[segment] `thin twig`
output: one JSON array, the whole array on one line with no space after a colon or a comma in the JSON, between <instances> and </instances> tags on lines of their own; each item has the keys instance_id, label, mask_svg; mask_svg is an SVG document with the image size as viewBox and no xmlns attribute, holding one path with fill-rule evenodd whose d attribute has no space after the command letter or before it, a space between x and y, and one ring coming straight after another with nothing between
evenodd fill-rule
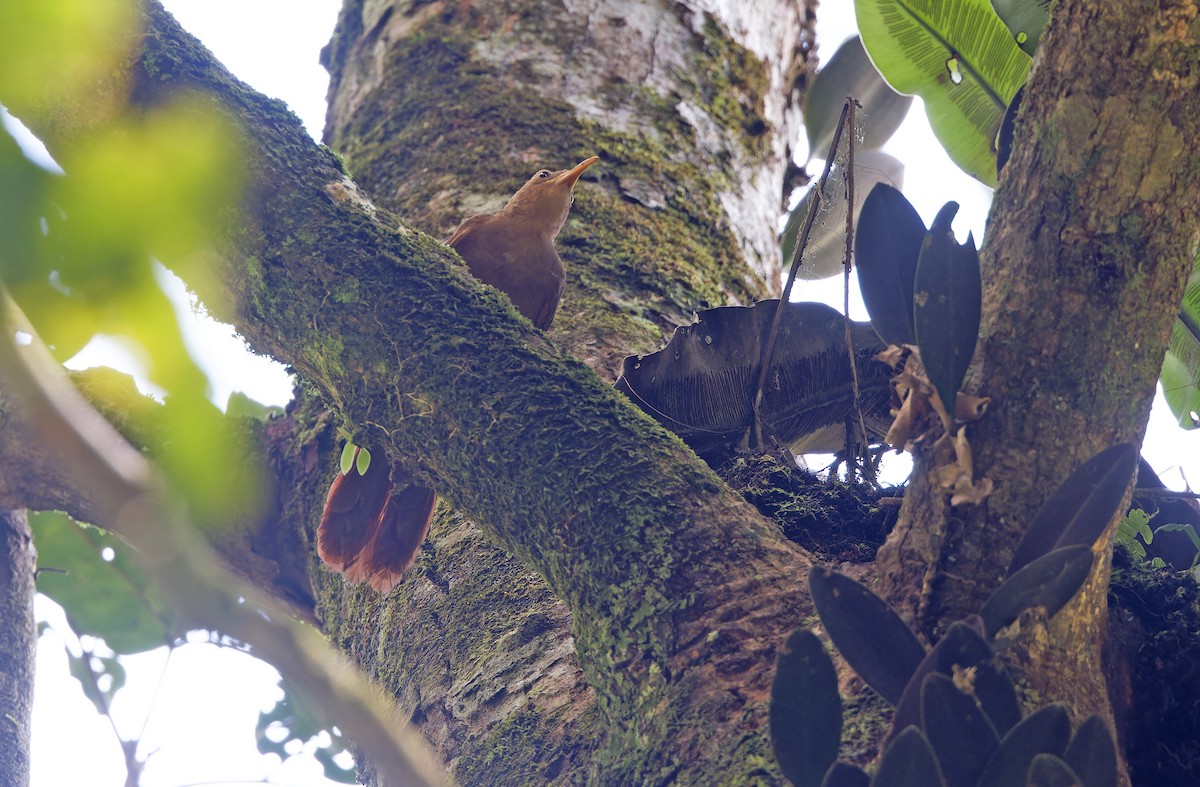
<instances>
[{"instance_id":1,"label":"thin twig","mask_svg":"<svg viewBox=\"0 0 1200 787\"><path fill-rule=\"evenodd\" d=\"M790 298L815 219L820 208L821 198L836 157L849 109L848 103L844 107L833 137L822 176L807 198L808 210L796 244L787 279L774 315L768 337L759 360L759 368L755 386L751 396L753 419L750 438L752 447L759 448L763 445L762 436L761 397L774 351L782 316Z\"/></svg>"},{"instance_id":2,"label":"thin twig","mask_svg":"<svg viewBox=\"0 0 1200 787\"><path fill-rule=\"evenodd\" d=\"M866 452L869 442L860 400L860 388L850 316L850 303L849 298L854 232L855 184L855 119L854 110L859 104L853 97L847 96L845 106L846 123L849 130L846 173L847 193L846 228L843 262L844 276L844 299L845 337L852 384L853 404L861 436L863 453L859 453L859 445L847 446L847 481L852 481L850 458L852 451L856 461L862 457L862 474L865 481L874 483L874 468ZM848 434L853 430L847 429Z\"/></svg>"}]
</instances>

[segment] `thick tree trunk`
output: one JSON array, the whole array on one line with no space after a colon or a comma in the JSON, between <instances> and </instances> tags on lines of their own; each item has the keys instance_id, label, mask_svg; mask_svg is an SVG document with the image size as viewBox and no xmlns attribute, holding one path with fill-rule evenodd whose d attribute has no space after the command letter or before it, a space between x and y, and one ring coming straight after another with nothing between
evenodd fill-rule
<instances>
[{"instance_id":1,"label":"thick tree trunk","mask_svg":"<svg viewBox=\"0 0 1200 787\"><path fill-rule=\"evenodd\" d=\"M24 511L0 511L0 620L3 624L0 628L0 705L4 710L0 723L0 783L20 787L29 783L29 753L37 631L33 615L35 556L29 524Z\"/></svg>"},{"instance_id":2,"label":"thick tree trunk","mask_svg":"<svg viewBox=\"0 0 1200 787\"><path fill-rule=\"evenodd\" d=\"M992 478L996 489L983 505L952 508L919 477L878 563L886 593L930 633L976 609L1000 580L1021 535L1047 494L1080 463L1107 445L1141 441L1174 314L1196 254L1200 219L1200 75L1195 54L1200 28L1194 3L1143 0L1116 4L1067 0L1057 6L1027 86L1012 156L1001 176L983 251L984 309L982 336L971 376L970 391L992 397L989 414L970 430L978 475ZM1093 578L1068 610L1053 621L1047 646L1031 656L1031 681L1042 697L1067 701L1076 712L1107 710L1100 657L1111 541L1101 542Z\"/></svg>"}]
</instances>

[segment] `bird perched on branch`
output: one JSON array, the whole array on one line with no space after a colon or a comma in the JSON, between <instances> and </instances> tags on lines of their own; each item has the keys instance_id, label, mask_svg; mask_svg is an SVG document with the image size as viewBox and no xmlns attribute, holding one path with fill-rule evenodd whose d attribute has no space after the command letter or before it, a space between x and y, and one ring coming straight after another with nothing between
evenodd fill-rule
<instances>
[{"instance_id":1,"label":"bird perched on branch","mask_svg":"<svg viewBox=\"0 0 1200 787\"><path fill-rule=\"evenodd\" d=\"M550 327L563 293L566 272L552 242L565 223L573 200L573 188L584 171L600 159L593 155L571 169L554 172L538 170L497 213L466 218L448 240L476 278L506 293L517 310L542 331ZM339 472L329 490L317 532L318 555L330 568L344 573L349 582L365 582L381 593L391 589L411 566L429 528L437 498L436 492L416 482L401 463L386 463L380 450L362 473L357 470L358 461L352 461L347 472ZM354 460L359 458L360 449L354 448Z\"/></svg>"}]
</instances>

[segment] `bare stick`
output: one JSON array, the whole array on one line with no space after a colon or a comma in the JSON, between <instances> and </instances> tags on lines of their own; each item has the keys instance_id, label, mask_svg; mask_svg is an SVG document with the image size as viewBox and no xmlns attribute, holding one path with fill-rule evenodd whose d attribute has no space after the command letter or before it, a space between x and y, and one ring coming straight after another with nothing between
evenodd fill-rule
<instances>
[{"instance_id":1,"label":"bare stick","mask_svg":"<svg viewBox=\"0 0 1200 787\"><path fill-rule=\"evenodd\" d=\"M834 162L849 112L849 101L844 106L831 144L823 173L817 185L810 193L805 221L799 234L788 276L773 318L767 341L761 354L755 387L752 393L753 424L750 437L751 447L758 448L763 445L761 407L762 392L773 355L779 327L786 304L790 302L790 298L807 243L821 203L821 195L824 190Z\"/></svg>"},{"instance_id":2,"label":"bare stick","mask_svg":"<svg viewBox=\"0 0 1200 787\"><path fill-rule=\"evenodd\" d=\"M844 275L844 300L845 336L852 383L853 404L865 457L862 463L863 479L874 483L874 467L865 453L869 440L860 400L860 387L851 327L849 297L854 235L855 181L855 155L854 112L859 103L852 97L847 97L844 114L846 125L849 130L846 179L847 193L846 229L843 261ZM847 429L847 481L853 482L854 478L850 456L855 455L855 465L860 457L857 444L851 445L851 429Z\"/></svg>"}]
</instances>

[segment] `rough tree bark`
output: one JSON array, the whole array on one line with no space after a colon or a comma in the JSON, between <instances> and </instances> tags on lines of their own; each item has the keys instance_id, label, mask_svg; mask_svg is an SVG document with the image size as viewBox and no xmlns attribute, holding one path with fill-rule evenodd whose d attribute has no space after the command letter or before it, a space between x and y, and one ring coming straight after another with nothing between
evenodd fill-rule
<instances>
[{"instance_id":1,"label":"rough tree bark","mask_svg":"<svg viewBox=\"0 0 1200 787\"><path fill-rule=\"evenodd\" d=\"M29 748L33 698L30 689L33 685L36 641L36 628L33 615L34 577L36 554L32 545L32 537L25 511L0 511L0 539L4 555L0 562L0 621L5 622L0 628L0 705L4 710L0 723L0 782L17 787L29 784Z\"/></svg>"},{"instance_id":2,"label":"rough tree bark","mask_svg":"<svg viewBox=\"0 0 1200 787\"><path fill-rule=\"evenodd\" d=\"M1058 4L1027 85L1012 156L1001 176L982 254L984 305L982 334L971 378L971 391L993 398L987 417L970 430L978 474L994 479L997 489L982 505L951 508L918 477L877 564L885 592L929 634L976 609L1001 580L1017 542L1046 495L1077 466L1102 448L1122 442L1141 443L1171 325L1200 241L1200 117L1196 98L1200 80L1196 49L1200 31L1195 4L1188 2L1099 4L1072 0ZM1045 650L1032 657L1031 674L1043 696L1068 702L1075 714L1107 711L1104 677L1099 668L1111 551L1111 536L1101 542L1092 579L1066 612L1053 621Z\"/></svg>"},{"instance_id":3,"label":"rough tree bark","mask_svg":"<svg viewBox=\"0 0 1200 787\"><path fill-rule=\"evenodd\" d=\"M403 625L424 613L426 596L454 598L471 584L471 557L445 571L426 565L387 604L316 569L319 611L331 636L399 695L420 664L448 662L457 695L435 685L435 700L403 695L404 708L431 726L460 733L442 753L471 764L459 747L474 746L475 764L514 741L571 778L589 769L602 780L630 783L663 777L740 779L771 766L764 731L766 694L776 645L810 610L794 587L809 561L670 437L592 374L519 322L503 299L482 289L442 248L364 200L330 154L307 142L298 124L225 73L154 4L147 4L149 29L128 72L135 106L153 106L187 89L209 93L245 130L250 188L221 278L231 293L202 292L211 309L230 318L256 348L291 364L345 415L358 438L419 463L432 481L486 528L487 533L539 574L571 609L577 661L597 699L584 731L572 731L562 692L541 694L517 680L474 703L471 680L514 653L540 664L520 650L563 615L501 615L480 605L456 616L425 618L437 630L435 654L406 651ZM83 142L88 124L59 107L20 110L52 150ZM491 597L523 592L531 577L491 573L486 589ZM521 779L522 774L503 763L488 770L493 778ZM509 688L520 695L516 704L498 702ZM429 550L452 551L452 538ZM600 207L621 198L601 193ZM713 231L693 216L699 234ZM465 728L456 713L480 726Z\"/></svg>"},{"instance_id":4,"label":"rough tree bark","mask_svg":"<svg viewBox=\"0 0 1200 787\"><path fill-rule=\"evenodd\" d=\"M379 203L441 238L466 214L498 208L533 169L600 154L599 184L581 183L572 217L557 243L568 268L567 295L550 336L610 381L624 355L656 349L665 334L698 308L768 296L778 278L775 223L783 193L787 139L796 133L794 74L803 64L809 22L791 2L715 4L680 4L649 2L423 4L349 2L323 58L332 75L326 142L346 158L350 173ZM428 575L454 579L430 585L417 580L411 602L386 634L367 624L359 606L322 606L322 620L355 653L376 654L385 635L393 645L373 669L402 696L466 783L483 777L498 741L535 772L551 776L588 757L598 740L590 728L571 741L575 720L594 721L593 693L573 657L569 613L533 574L494 551L467 520L443 508L432 533ZM545 755L543 739L559 742L554 756ZM783 21L768 30L755 15ZM497 598L496 587L521 588ZM434 648L450 657L431 660Z\"/></svg>"},{"instance_id":5,"label":"rough tree bark","mask_svg":"<svg viewBox=\"0 0 1200 787\"><path fill-rule=\"evenodd\" d=\"M233 322L255 348L293 365L334 408L357 437L417 462L462 514L444 513L412 578L387 599L340 583L309 559L317 616L328 635L395 695L462 781L720 782L779 779L763 731L772 660L781 638L811 612L799 581L811 560L745 505L679 444L613 394L574 354L606 373L618 355L647 348L690 307L761 295L766 243L783 178L780 150L796 43L770 35L794 19L794 4L761 3L721 23L695 3L599 4L349 3L327 59L336 79L328 134L373 198L441 234L461 215L493 207L532 169L598 152L607 164L603 181L584 183L561 243L573 283L551 341L527 328L503 301L473 282L445 249L364 199L331 154L312 145L293 119L228 76L153 3L147 3L148 32L129 67L135 106L152 106L183 90L199 90L240 123L247 136L249 190L227 251L226 292L201 293L211 308ZM1196 114L1184 111L1196 85L1194 5L1136 0L1119 9L1069 0L1059 6L1033 81L1015 154L1004 175L989 236L985 341L975 379L999 410L976 433L981 467L998 485L985 528L944 516L940 497L914 497L892 554L879 562L896 573L917 559L920 573L897 573L892 594L926 623L972 608L1003 567L1027 512L1055 480L1097 447L1138 435L1184 272L1195 251ZM256 544L307 543L323 489L312 451L277 454L278 477L299 479L306 501L266 524L279 529ZM14 108L53 149L82 142L69 108ZM1003 314L1013 293L1042 305L1015 326L1071 314L1078 322L1013 334ZM1077 686L1098 646L1089 635L1055 678ZM1072 391L1078 368L1104 368L1111 367L1082 391L1106 403L1095 410ZM641 66L604 61L617 42L652 56ZM296 445L328 425L298 408ZM1047 696L1055 691L1035 659L1031 686ZM1103 623L1092 597L1081 620ZM978 585L955 585L959 573L984 577ZM1135 324L1104 332L1116 313ZM1087 431L1067 438L1063 421ZM1046 337L1031 358L1020 349ZM475 518L485 536L456 520Z\"/></svg>"}]
</instances>

